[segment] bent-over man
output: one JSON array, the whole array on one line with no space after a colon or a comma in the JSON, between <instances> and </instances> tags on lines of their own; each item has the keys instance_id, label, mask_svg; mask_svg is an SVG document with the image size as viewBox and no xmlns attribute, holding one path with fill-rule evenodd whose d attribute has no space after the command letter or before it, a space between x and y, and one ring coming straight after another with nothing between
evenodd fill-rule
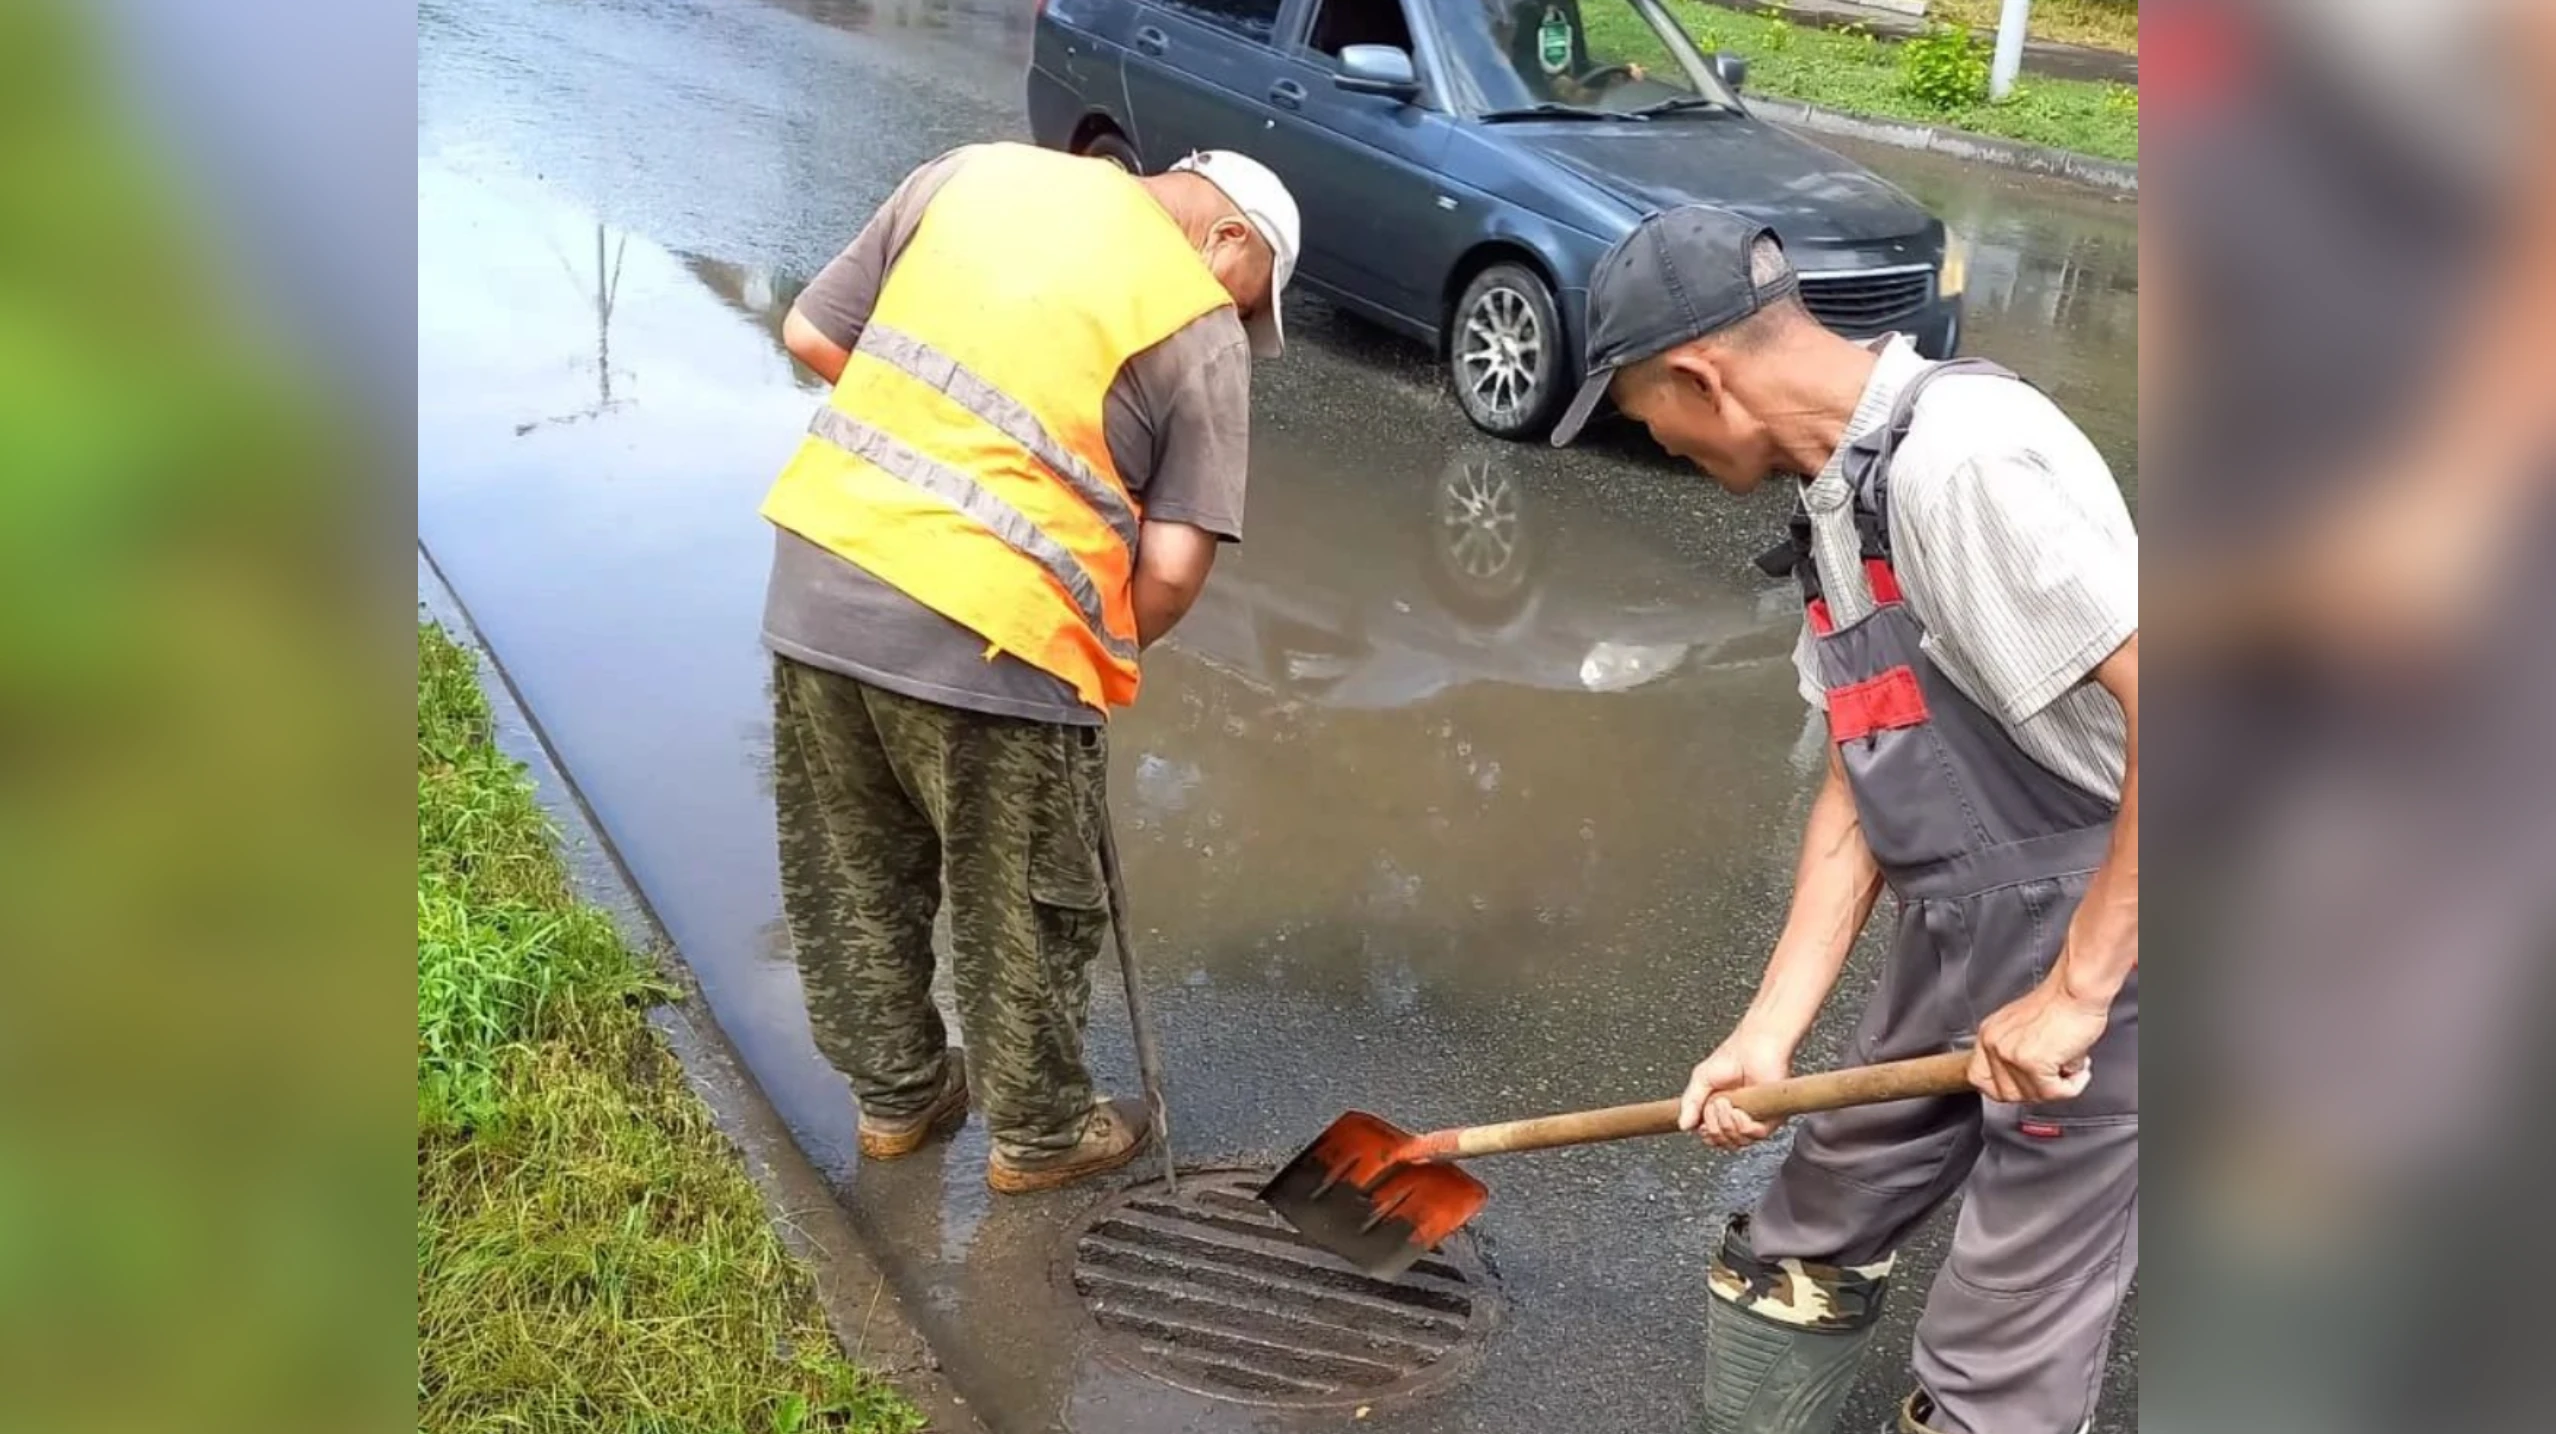
<instances>
[{"instance_id":1,"label":"bent-over man","mask_svg":"<svg viewBox=\"0 0 2556 1434\"><path fill-rule=\"evenodd\" d=\"M778 530L763 631L774 658L776 778L785 909L819 1047L855 1090L863 1156L894 1160L964 1122L973 1090L991 1129L988 1183L1002 1193L1044 1189L1127 1163L1144 1142L1145 1115L1094 1095L1082 1052L1091 963L1107 930L1099 850L1107 824L1105 717L1137 696L1140 652L1179 622L1205 583L1219 543L1242 534L1251 359L1281 352L1278 299L1297 257L1298 209L1275 175L1239 153L1201 153L1157 177L1012 143L957 150L915 172L799 298L784 323L785 346L834 388L761 509ZM932 997L935 917L945 913L969 1061L950 1045Z\"/></svg>"}]
</instances>

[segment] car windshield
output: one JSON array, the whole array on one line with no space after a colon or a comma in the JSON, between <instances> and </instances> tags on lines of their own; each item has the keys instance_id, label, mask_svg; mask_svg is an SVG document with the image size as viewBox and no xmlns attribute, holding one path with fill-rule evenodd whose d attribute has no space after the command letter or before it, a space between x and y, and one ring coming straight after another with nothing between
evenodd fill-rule
<instances>
[{"instance_id":1,"label":"car windshield","mask_svg":"<svg viewBox=\"0 0 2556 1434\"><path fill-rule=\"evenodd\" d=\"M1456 108L1478 113L1556 106L1626 114L1673 101L1698 99L1735 105L1734 98L1707 69L1691 41L1661 7L1635 0L1448 0L1446 35Z\"/></svg>"}]
</instances>

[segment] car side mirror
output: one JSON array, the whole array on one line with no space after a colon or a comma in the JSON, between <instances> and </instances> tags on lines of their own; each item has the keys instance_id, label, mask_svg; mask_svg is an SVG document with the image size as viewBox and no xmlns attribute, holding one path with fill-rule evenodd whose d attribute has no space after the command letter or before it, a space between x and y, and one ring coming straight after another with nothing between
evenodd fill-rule
<instances>
[{"instance_id":1,"label":"car side mirror","mask_svg":"<svg viewBox=\"0 0 2556 1434\"><path fill-rule=\"evenodd\" d=\"M1388 45L1359 44L1346 46L1340 52L1340 69L1333 82L1339 89L1354 93L1379 95L1404 101L1415 99L1421 92L1411 56L1401 48Z\"/></svg>"},{"instance_id":2,"label":"car side mirror","mask_svg":"<svg viewBox=\"0 0 2556 1434\"><path fill-rule=\"evenodd\" d=\"M1715 54L1712 61L1713 74L1730 90L1736 94L1743 88L1748 71L1748 60L1743 56L1732 52L1722 51Z\"/></svg>"}]
</instances>

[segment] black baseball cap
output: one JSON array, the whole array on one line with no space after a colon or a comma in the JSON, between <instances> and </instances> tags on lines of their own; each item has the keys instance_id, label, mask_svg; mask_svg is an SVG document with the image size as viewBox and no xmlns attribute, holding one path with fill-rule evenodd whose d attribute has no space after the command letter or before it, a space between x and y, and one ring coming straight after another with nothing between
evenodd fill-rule
<instances>
[{"instance_id":1,"label":"black baseball cap","mask_svg":"<svg viewBox=\"0 0 2556 1434\"><path fill-rule=\"evenodd\" d=\"M1707 205L1691 205L1648 215L1598 261L1589 288L1585 380L1551 436L1555 447L1567 446L1585 426L1621 368L1731 327L1797 289L1793 273L1761 287L1751 279L1750 251L1760 237L1774 237L1771 228L1727 210Z\"/></svg>"}]
</instances>

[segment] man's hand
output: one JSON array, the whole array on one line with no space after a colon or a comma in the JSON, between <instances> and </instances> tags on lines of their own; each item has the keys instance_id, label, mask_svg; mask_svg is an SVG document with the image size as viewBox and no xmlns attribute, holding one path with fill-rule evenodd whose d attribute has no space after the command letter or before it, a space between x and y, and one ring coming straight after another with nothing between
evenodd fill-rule
<instances>
[{"instance_id":1,"label":"man's hand","mask_svg":"<svg viewBox=\"0 0 2556 1434\"><path fill-rule=\"evenodd\" d=\"M1769 1136L1775 1127L1758 1121L1736 1109L1726 1096L1732 1090L1785 1078L1788 1073L1793 1044L1741 1026L1693 1070L1680 1104L1679 1129L1696 1131L1706 1143L1723 1150L1739 1150Z\"/></svg>"},{"instance_id":2,"label":"man's hand","mask_svg":"<svg viewBox=\"0 0 2556 1434\"><path fill-rule=\"evenodd\" d=\"M1983 1021L1969 1071L1969 1082L1988 1098L2015 1104L2064 1101L2084 1092L2092 1076L2088 1053L2107 1027L2109 1006L2070 995L2055 970L2053 976ZM2057 970L2065 970L2064 957Z\"/></svg>"}]
</instances>

